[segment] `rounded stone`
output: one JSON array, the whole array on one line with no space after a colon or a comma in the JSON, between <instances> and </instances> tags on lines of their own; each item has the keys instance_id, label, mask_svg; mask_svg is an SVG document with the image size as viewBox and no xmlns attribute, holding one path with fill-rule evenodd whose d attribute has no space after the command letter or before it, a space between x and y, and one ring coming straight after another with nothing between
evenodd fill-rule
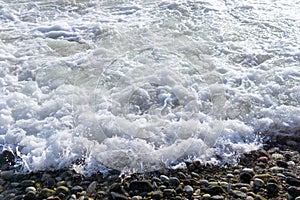
<instances>
[{"instance_id":1,"label":"rounded stone","mask_svg":"<svg viewBox=\"0 0 300 200\"><path fill-rule=\"evenodd\" d=\"M202 181L201 179L199 183L202 185L207 186L205 187L209 186L209 181L204 179Z\"/></svg>"},{"instance_id":2,"label":"rounded stone","mask_svg":"<svg viewBox=\"0 0 300 200\"><path fill-rule=\"evenodd\" d=\"M56 190L56 194L63 193L64 194L68 194L70 190L68 190L70 189L64 186L59 186Z\"/></svg>"},{"instance_id":3,"label":"rounded stone","mask_svg":"<svg viewBox=\"0 0 300 200\"><path fill-rule=\"evenodd\" d=\"M154 191L152 195L152 198L155 199L162 199L163 197L163 192L158 190L159 191Z\"/></svg>"},{"instance_id":4,"label":"rounded stone","mask_svg":"<svg viewBox=\"0 0 300 200\"><path fill-rule=\"evenodd\" d=\"M287 191L288 191L288 194L293 197L295 198L296 197L300 196L300 187L290 186Z\"/></svg>"},{"instance_id":5,"label":"rounded stone","mask_svg":"<svg viewBox=\"0 0 300 200\"><path fill-rule=\"evenodd\" d=\"M35 185L35 181L33 180L25 180L21 182L21 185L26 188L26 187L33 186Z\"/></svg>"},{"instance_id":6,"label":"rounded stone","mask_svg":"<svg viewBox=\"0 0 300 200\"><path fill-rule=\"evenodd\" d=\"M210 200L224 200L224 196L220 195L213 195L215 196L211 196Z\"/></svg>"},{"instance_id":7,"label":"rounded stone","mask_svg":"<svg viewBox=\"0 0 300 200\"><path fill-rule=\"evenodd\" d=\"M258 158L258 162L260 162L267 163L269 159L268 157L264 156Z\"/></svg>"},{"instance_id":8,"label":"rounded stone","mask_svg":"<svg viewBox=\"0 0 300 200\"><path fill-rule=\"evenodd\" d=\"M241 173L239 179L240 177L240 182L243 183L250 183L251 179L252 179L252 175L251 174L246 172L243 172Z\"/></svg>"},{"instance_id":9,"label":"rounded stone","mask_svg":"<svg viewBox=\"0 0 300 200\"><path fill-rule=\"evenodd\" d=\"M253 176L254 174L254 170L251 168L246 168L242 169L242 172L250 174Z\"/></svg>"},{"instance_id":10,"label":"rounded stone","mask_svg":"<svg viewBox=\"0 0 300 200\"><path fill-rule=\"evenodd\" d=\"M92 193L96 193L96 191L98 183L97 181L92 181L94 182L90 183L86 191L88 195L91 195Z\"/></svg>"},{"instance_id":11,"label":"rounded stone","mask_svg":"<svg viewBox=\"0 0 300 200\"><path fill-rule=\"evenodd\" d=\"M277 184L273 183L269 183L266 185L267 193L272 196L276 196L278 194L279 190L279 188Z\"/></svg>"},{"instance_id":12,"label":"rounded stone","mask_svg":"<svg viewBox=\"0 0 300 200\"><path fill-rule=\"evenodd\" d=\"M204 194L201 199L206 200L207 200L211 198L211 195L209 194Z\"/></svg>"},{"instance_id":13,"label":"rounded stone","mask_svg":"<svg viewBox=\"0 0 300 200\"><path fill-rule=\"evenodd\" d=\"M238 190L233 190L231 191L234 197L239 198L245 199L247 197L246 193L242 192Z\"/></svg>"},{"instance_id":14,"label":"rounded stone","mask_svg":"<svg viewBox=\"0 0 300 200\"><path fill-rule=\"evenodd\" d=\"M43 188L40 193L40 197L41 196L45 198L47 198L54 194L56 192L54 190L47 188Z\"/></svg>"},{"instance_id":15,"label":"rounded stone","mask_svg":"<svg viewBox=\"0 0 300 200\"><path fill-rule=\"evenodd\" d=\"M253 183L255 187L259 187L259 188L264 186L265 184L265 183L262 179L258 178L255 178L253 181Z\"/></svg>"},{"instance_id":16,"label":"rounded stone","mask_svg":"<svg viewBox=\"0 0 300 200\"><path fill-rule=\"evenodd\" d=\"M144 199L140 196L133 196L131 200L141 200Z\"/></svg>"},{"instance_id":17,"label":"rounded stone","mask_svg":"<svg viewBox=\"0 0 300 200\"><path fill-rule=\"evenodd\" d=\"M174 189L164 189L163 192L164 196L167 196L168 197L173 195L177 193L176 192Z\"/></svg>"},{"instance_id":18,"label":"rounded stone","mask_svg":"<svg viewBox=\"0 0 300 200\"><path fill-rule=\"evenodd\" d=\"M274 159L277 160L283 160L284 158L284 156L282 154L278 153L274 153L270 156Z\"/></svg>"},{"instance_id":19,"label":"rounded stone","mask_svg":"<svg viewBox=\"0 0 300 200\"><path fill-rule=\"evenodd\" d=\"M189 185L185 185L187 186L184 186L184 190L188 195L192 195L194 191L193 187Z\"/></svg>"},{"instance_id":20,"label":"rounded stone","mask_svg":"<svg viewBox=\"0 0 300 200\"><path fill-rule=\"evenodd\" d=\"M296 186L296 187L300 186L300 180L296 178L291 177L287 177L286 179L286 183L292 186Z\"/></svg>"},{"instance_id":21,"label":"rounded stone","mask_svg":"<svg viewBox=\"0 0 300 200\"><path fill-rule=\"evenodd\" d=\"M132 181L129 186L129 189L133 191L137 191L136 190L140 192L149 192L153 191L153 186L149 181L145 180L146 181Z\"/></svg>"},{"instance_id":22,"label":"rounded stone","mask_svg":"<svg viewBox=\"0 0 300 200\"><path fill-rule=\"evenodd\" d=\"M28 191L24 197L24 200L32 200L36 199L36 193L32 191L29 191L29 193Z\"/></svg>"},{"instance_id":23,"label":"rounded stone","mask_svg":"<svg viewBox=\"0 0 300 200\"><path fill-rule=\"evenodd\" d=\"M165 175L160 175L160 180L163 182L169 182L169 177Z\"/></svg>"},{"instance_id":24,"label":"rounded stone","mask_svg":"<svg viewBox=\"0 0 300 200\"><path fill-rule=\"evenodd\" d=\"M11 180L14 175L14 171L13 170L10 170L6 171L1 171L0 177L5 180Z\"/></svg>"},{"instance_id":25,"label":"rounded stone","mask_svg":"<svg viewBox=\"0 0 300 200\"><path fill-rule=\"evenodd\" d=\"M71 193L74 194L79 193L83 191L83 188L81 186L77 185L71 188ZM62 187L61 185L60 187Z\"/></svg>"},{"instance_id":26,"label":"rounded stone","mask_svg":"<svg viewBox=\"0 0 300 200\"><path fill-rule=\"evenodd\" d=\"M25 192L32 192L36 193L36 188L32 186L28 187L25 189Z\"/></svg>"},{"instance_id":27,"label":"rounded stone","mask_svg":"<svg viewBox=\"0 0 300 200\"><path fill-rule=\"evenodd\" d=\"M180 180L178 178L174 177L170 177L169 179L169 183L174 186L176 187L180 184Z\"/></svg>"},{"instance_id":28,"label":"rounded stone","mask_svg":"<svg viewBox=\"0 0 300 200\"><path fill-rule=\"evenodd\" d=\"M227 176L225 177L229 179L234 178L234 175L229 173L230 174L225 175Z\"/></svg>"}]
</instances>

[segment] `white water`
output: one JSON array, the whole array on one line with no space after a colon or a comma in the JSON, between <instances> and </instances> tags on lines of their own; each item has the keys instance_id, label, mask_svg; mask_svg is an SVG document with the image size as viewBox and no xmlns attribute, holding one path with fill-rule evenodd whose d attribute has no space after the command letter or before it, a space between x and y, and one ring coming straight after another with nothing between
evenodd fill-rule
<instances>
[{"instance_id":1,"label":"white water","mask_svg":"<svg viewBox=\"0 0 300 200\"><path fill-rule=\"evenodd\" d=\"M226 0L182 1L137 0L128 1L74 0L0 0L0 144L3 149L10 149L20 155L25 170L55 169L71 166L84 174L104 170L103 166L126 171L152 170L185 159L200 159L206 162L222 163L227 162L234 163L240 154L259 147L261 137L283 132L291 134L300 129L300 34L300 1L285 0L241 1ZM72 163L79 159L86 160L78 165Z\"/></svg>"}]
</instances>

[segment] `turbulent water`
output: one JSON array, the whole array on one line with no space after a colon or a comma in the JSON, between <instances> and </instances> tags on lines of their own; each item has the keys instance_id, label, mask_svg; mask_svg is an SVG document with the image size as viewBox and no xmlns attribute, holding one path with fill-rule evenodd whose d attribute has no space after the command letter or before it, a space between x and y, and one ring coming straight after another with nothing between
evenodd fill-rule
<instances>
[{"instance_id":1,"label":"turbulent water","mask_svg":"<svg viewBox=\"0 0 300 200\"><path fill-rule=\"evenodd\" d=\"M217 164L236 162L240 154L259 147L264 139L277 134L292 134L300 128L300 1L288 0L205 0L201 1L119 0L0 0L0 150L9 149L19 157L19 161L25 171L71 167L83 173L90 173L103 170L107 167L125 171L153 170L165 166L181 166L180 161L196 159Z\"/></svg>"}]
</instances>

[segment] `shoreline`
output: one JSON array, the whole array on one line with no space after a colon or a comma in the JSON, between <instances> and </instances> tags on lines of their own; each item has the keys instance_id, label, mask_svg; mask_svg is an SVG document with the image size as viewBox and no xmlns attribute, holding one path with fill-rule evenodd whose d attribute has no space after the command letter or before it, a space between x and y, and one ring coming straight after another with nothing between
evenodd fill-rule
<instances>
[{"instance_id":1,"label":"shoreline","mask_svg":"<svg viewBox=\"0 0 300 200\"><path fill-rule=\"evenodd\" d=\"M194 161L187 164L187 169L163 169L159 171L128 175L120 175L118 171L113 170L106 176L100 173L87 177L77 173L73 170L65 169L53 171L45 171L33 172L26 174L16 174L11 170L5 170L5 164L2 159L1 167L0 186L0 199L7 200L15 200L22 199L29 200L33 199L68 200L115 199L124 200L129 199L133 200L144 199L210 199L214 200L229 199L245 199L249 200L254 199L262 200L267 199L292 199L300 200L300 147L297 145L288 146L287 144L299 144L297 139L289 140L281 138L280 142L270 142L262 148L243 155L240 159L238 165L232 166L224 166L204 165L199 161Z\"/></svg>"}]
</instances>

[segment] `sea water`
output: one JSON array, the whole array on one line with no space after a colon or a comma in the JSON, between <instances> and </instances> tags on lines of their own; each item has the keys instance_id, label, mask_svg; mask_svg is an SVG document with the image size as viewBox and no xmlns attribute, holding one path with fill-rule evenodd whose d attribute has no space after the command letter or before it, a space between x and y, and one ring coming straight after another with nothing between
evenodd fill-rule
<instances>
[{"instance_id":1,"label":"sea water","mask_svg":"<svg viewBox=\"0 0 300 200\"><path fill-rule=\"evenodd\" d=\"M247 0L243 1L227 0L179 1L141 0L0 0L0 145L2 150L11 150L19 159L19 163L24 171L49 170L70 167L82 173L92 173L110 168L131 172L154 170L167 166L184 166L183 161L197 159L215 164L236 163L241 154L260 147L266 138L279 134L293 134L300 129L300 1L288 0Z\"/></svg>"}]
</instances>

